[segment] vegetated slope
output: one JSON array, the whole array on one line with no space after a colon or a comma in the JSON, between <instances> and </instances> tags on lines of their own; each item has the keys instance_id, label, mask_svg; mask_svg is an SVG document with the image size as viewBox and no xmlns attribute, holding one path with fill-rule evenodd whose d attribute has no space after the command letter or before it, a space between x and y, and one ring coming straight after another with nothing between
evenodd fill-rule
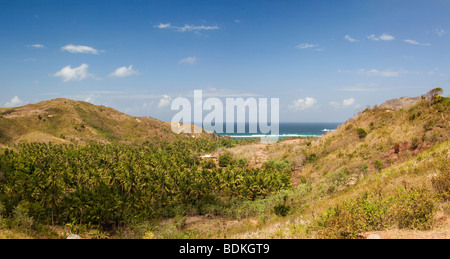
<instances>
[{"instance_id":1,"label":"vegetated slope","mask_svg":"<svg viewBox=\"0 0 450 259\"><path fill-rule=\"evenodd\" d=\"M116 141L126 143L142 143L147 141L151 143L157 143L161 141L169 141L184 137L172 132L170 124L148 117L135 117L127 115L110 108L102 106L97 106L90 103L59 98L52 100L23 106L15 108L6 108L0 109L0 144L12 144L22 142L43 142L84 144L91 141L107 143Z\"/></svg>"},{"instance_id":2,"label":"vegetated slope","mask_svg":"<svg viewBox=\"0 0 450 259\"><path fill-rule=\"evenodd\" d=\"M336 130L323 136L304 149L304 159L302 167L302 174L306 179L323 180L330 180L334 186L327 186L331 188L325 191L329 193L346 184L354 184L362 177L368 174L408 160L426 150L438 144L450 139L450 98L443 98L438 102L432 102L426 99L420 100L420 98L414 103L404 108L396 109L389 108L388 104L378 107L368 108L342 125Z\"/></svg>"},{"instance_id":3,"label":"vegetated slope","mask_svg":"<svg viewBox=\"0 0 450 259\"><path fill-rule=\"evenodd\" d=\"M284 141L264 147L259 147L253 154L262 151L266 159L285 160L289 161L293 170L294 186L291 190L280 194L283 199L276 199L276 195L269 197L257 205L258 213L250 216L249 220L221 232L222 233L233 233L232 238L360 238L365 236L363 232L391 230L390 236L395 238L395 233L403 237L411 229L428 230L425 234L429 233L450 234L448 201L450 190L450 98L441 97L435 100L421 97L390 100L379 106L368 108L333 131L317 139L310 138ZM275 206L274 199L280 204L289 206L291 211L287 217L280 217L274 213ZM237 159L240 153L229 150ZM414 238L422 238L422 234L416 232ZM247 227L252 220L256 223L251 227ZM250 145L246 153L252 153Z\"/></svg>"}]
</instances>

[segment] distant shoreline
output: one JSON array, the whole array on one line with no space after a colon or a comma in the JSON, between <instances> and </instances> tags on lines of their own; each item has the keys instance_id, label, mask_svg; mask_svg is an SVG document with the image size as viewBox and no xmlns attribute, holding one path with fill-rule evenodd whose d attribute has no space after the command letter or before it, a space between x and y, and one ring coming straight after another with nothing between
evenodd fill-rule
<instances>
[{"instance_id":1,"label":"distant shoreline","mask_svg":"<svg viewBox=\"0 0 450 259\"><path fill-rule=\"evenodd\" d=\"M335 130L342 123L330 122L323 123L303 122L297 122L299 123L291 122L284 122L279 124L279 130L278 134L270 135L272 134L264 134L259 131L259 129L257 133L252 133L248 132L249 127L249 123L246 123L246 132L242 133L237 133L236 131L233 133L215 133L218 135L224 136L228 136L235 139L242 139L272 137L277 137L281 140L286 138L297 137L319 137L328 132ZM237 124L235 124L235 129L237 128Z\"/></svg>"}]
</instances>

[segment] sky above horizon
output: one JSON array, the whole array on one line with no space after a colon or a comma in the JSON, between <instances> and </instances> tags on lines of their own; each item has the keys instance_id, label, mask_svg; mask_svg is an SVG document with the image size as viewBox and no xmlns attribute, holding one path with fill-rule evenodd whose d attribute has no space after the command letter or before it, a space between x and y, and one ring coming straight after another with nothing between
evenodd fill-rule
<instances>
[{"instance_id":1,"label":"sky above horizon","mask_svg":"<svg viewBox=\"0 0 450 259\"><path fill-rule=\"evenodd\" d=\"M315 0L308 1L226 0L197 1L193 0L105 1L0 1L0 107L12 107L62 97L111 107L134 116L149 116L169 122L177 111L172 111L170 105L175 98L192 96L194 90L203 90L203 97L232 98L280 98L280 122L344 122L366 107L378 105L386 100L406 96L419 96L436 87L442 87L446 97L450 92L450 0L355 0L351 1Z\"/></svg>"}]
</instances>

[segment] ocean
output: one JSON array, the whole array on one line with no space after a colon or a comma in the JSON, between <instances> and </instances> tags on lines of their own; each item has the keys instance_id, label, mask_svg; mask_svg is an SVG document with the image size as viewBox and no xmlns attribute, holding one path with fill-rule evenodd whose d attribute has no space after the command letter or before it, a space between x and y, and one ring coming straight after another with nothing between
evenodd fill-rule
<instances>
[{"instance_id":1,"label":"ocean","mask_svg":"<svg viewBox=\"0 0 450 259\"><path fill-rule=\"evenodd\" d=\"M292 122L284 123L280 122L279 127L279 135L277 136L281 140L285 138L292 137L318 137L323 135L324 133L335 130L341 123L330 122L320 123L306 123L302 122L300 123ZM249 125L247 122L246 127L246 133L236 133L237 126L235 123L235 133L216 133L223 136L227 135L233 138L238 139L255 138L259 138L264 137L264 134L261 134L258 127L258 133L249 133Z\"/></svg>"}]
</instances>

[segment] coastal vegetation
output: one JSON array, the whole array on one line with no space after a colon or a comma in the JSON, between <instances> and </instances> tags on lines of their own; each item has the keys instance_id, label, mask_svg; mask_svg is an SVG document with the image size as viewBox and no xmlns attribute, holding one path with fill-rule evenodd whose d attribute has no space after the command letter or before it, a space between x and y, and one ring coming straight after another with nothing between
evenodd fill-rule
<instances>
[{"instance_id":1,"label":"coastal vegetation","mask_svg":"<svg viewBox=\"0 0 450 259\"><path fill-rule=\"evenodd\" d=\"M61 99L20 107L0 110L0 238L66 238L69 233L88 238L366 238L366 233L415 230L427 233L431 231L449 231L450 157L450 98L442 96L442 89L436 88L406 106L396 99L374 107L369 107L331 132L317 138L292 138L273 144L260 144L253 141L238 141L210 134L175 134L170 131L170 125L150 118L135 118L101 106Z\"/></svg>"}]
</instances>

